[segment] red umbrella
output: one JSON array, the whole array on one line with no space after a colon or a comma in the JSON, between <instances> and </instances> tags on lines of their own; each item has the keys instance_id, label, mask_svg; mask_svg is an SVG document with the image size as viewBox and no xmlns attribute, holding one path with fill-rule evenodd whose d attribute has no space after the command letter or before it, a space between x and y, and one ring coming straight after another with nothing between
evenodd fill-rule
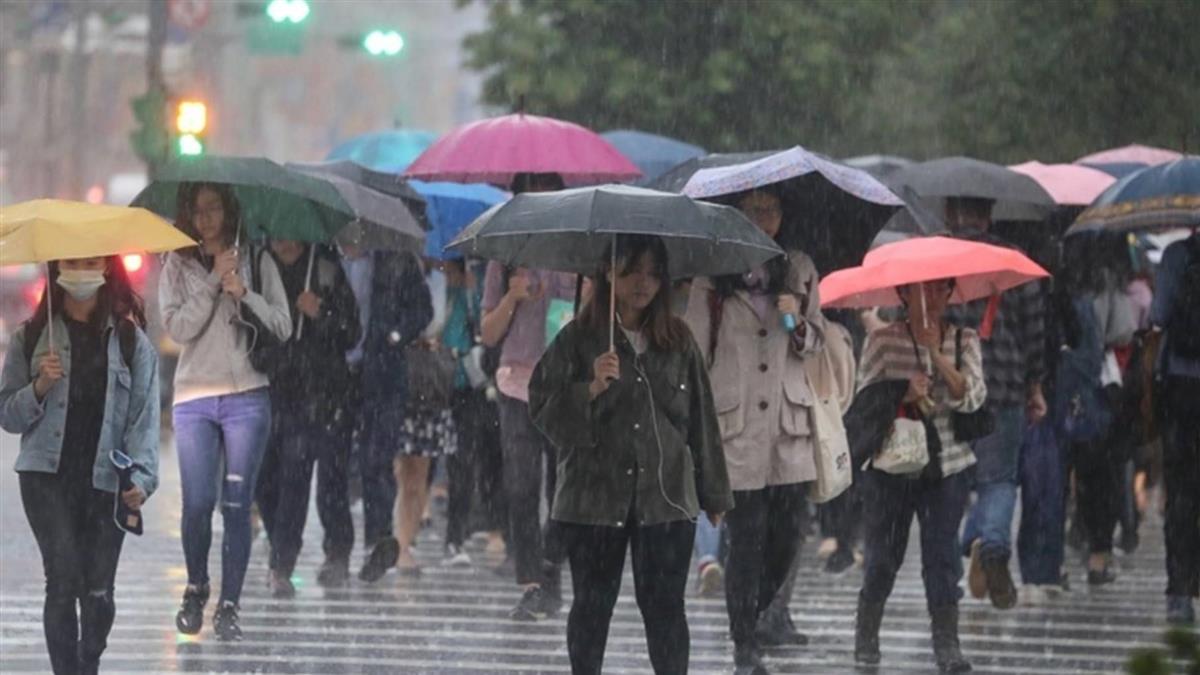
<instances>
[{"instance_id":1,"label":"red umbrella","mask_svg":"<svg viewBox=\"0 0 1200 675\"><path fill-rule=\"evenodd\" d=\"M997 298L1001 292L1039 278L1048 277L1049 273L1017 250L967 240L944 237L923 237L905 240L878 247L867 254L861 266L838 270L826 276L820 283L819 289L822 307L860 308L901 305L901 301L895 290L897 286L953 278L956 282L950 303L961 303L983 298ZM985 318L984 327L990 327L990 321ZM994 307L989 307L988 315L994 314Z\"/></svg>"},{"instance_id":2,"label":"red umbrella","mask_svg":"<svg viewBox=\"0 0 1200 675\"><path fill-rule=\"evenodd\" d=\"M405 172L405 176L423 180L468 183L489 183L507 187L517 173L557 173L568 186L627 181L640 177L641 173L633 163L599 135L577 124L547 117L516 113L509 115L481 120L464 125L441 137L412 163Z\"/></svg>"}]
</instances>

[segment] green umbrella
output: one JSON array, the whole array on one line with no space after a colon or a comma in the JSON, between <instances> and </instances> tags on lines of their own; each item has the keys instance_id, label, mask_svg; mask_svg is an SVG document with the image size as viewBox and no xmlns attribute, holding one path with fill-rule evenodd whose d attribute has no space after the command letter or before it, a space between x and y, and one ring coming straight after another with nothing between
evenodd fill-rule
<instances>
[{"instance_id":1,"label":"green umbrella","mask_svg":"<svg viewBox=\"0 0 1200 675\"><path fill-rule=\"evenodd\" d=\"M206 156L171 163L161 169L156 177L133 201L133 205L146 208L168 218L176 218L178 190L182 184L197 182L219 183L231 186L240 206L246 236L254 240L268 237L313 242L327 242L340 229L355 217L354 211L332 184L324 179L288 169L268 159L252 157Z\"/></svg>"}]
</instances>

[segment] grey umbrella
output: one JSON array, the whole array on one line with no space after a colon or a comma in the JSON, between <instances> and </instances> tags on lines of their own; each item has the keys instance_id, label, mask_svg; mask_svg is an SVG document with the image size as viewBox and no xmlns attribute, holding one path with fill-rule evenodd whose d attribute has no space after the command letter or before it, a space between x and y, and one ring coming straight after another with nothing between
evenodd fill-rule
<instances>
[{"instance_id":1,"label":"grey umbrella","mask_svg":"<svg viewBox=\"0 0 1200 675\"><path fill-rule=\"evenodd\" d=\"M994 217L1000 220L1039 220L1049 214L1057 205L1052 197L1033 179L1003 166L967 157L958 156L937 159L905 166L896 170L883 179L892 189L909 188L930 207L940 206L941 200L950 197L971 197L989 199L996 202Z\"/></svg>"},{"instance_id":2,"label":"grey umbrella","mask_svg":"<svg viewBox=\"0 0 1200 675\"><path fill-rule=\"evenodd\" d=\"M404 198L379 191L334 173L312 169L310 165L287 164L288 168L317 177L331 184L350 207L358 222L362 225L359 242L363 247L375 250L405 250L420 254L424 249L425 231L429 228L422 211L420 216L415 215ZM423 199L419 202L423 207Z\"/></svg>"}]
</instances>

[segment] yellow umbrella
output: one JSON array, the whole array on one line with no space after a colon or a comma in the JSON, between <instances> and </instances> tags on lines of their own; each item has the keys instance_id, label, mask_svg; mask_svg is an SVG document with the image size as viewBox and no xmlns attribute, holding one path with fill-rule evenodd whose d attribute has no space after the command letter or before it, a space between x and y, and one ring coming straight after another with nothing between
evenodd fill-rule
<instances>
[{"instance_id":1,"label":"yellow umbrella","mask_svg":"<svg viewBox=\"0 0 1200 675\"><path fill-rule=\"evenodd\" d=\"M145 209L62 200L39 199L0 208L0 264L4 266L144 252L157 253L197 245L193 241L160 217Z\"/></svg>"}]
</instances>

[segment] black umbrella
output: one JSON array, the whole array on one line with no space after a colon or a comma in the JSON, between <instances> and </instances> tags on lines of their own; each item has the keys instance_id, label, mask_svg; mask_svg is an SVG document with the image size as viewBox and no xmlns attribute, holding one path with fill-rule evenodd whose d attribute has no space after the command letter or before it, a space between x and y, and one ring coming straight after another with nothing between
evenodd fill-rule
<instances>
[{"instance_id":1,"label":"black umbrella","mask_svg":"<svg viewBox=\"0 0 1200 675\"><path fill-rule=\"evenodd\" d=\"M409 185L407 180L396 174L374 170L350 160L337 160L324 162L306 163L294 162L285 164L288 168L316 175L326 176L334 175L390 196L401 198L412 215L420 221L425 221L425 199L416 189ZM429 230L429 223L423 223L423 229Z\"/></svg>"}]
</instances>

